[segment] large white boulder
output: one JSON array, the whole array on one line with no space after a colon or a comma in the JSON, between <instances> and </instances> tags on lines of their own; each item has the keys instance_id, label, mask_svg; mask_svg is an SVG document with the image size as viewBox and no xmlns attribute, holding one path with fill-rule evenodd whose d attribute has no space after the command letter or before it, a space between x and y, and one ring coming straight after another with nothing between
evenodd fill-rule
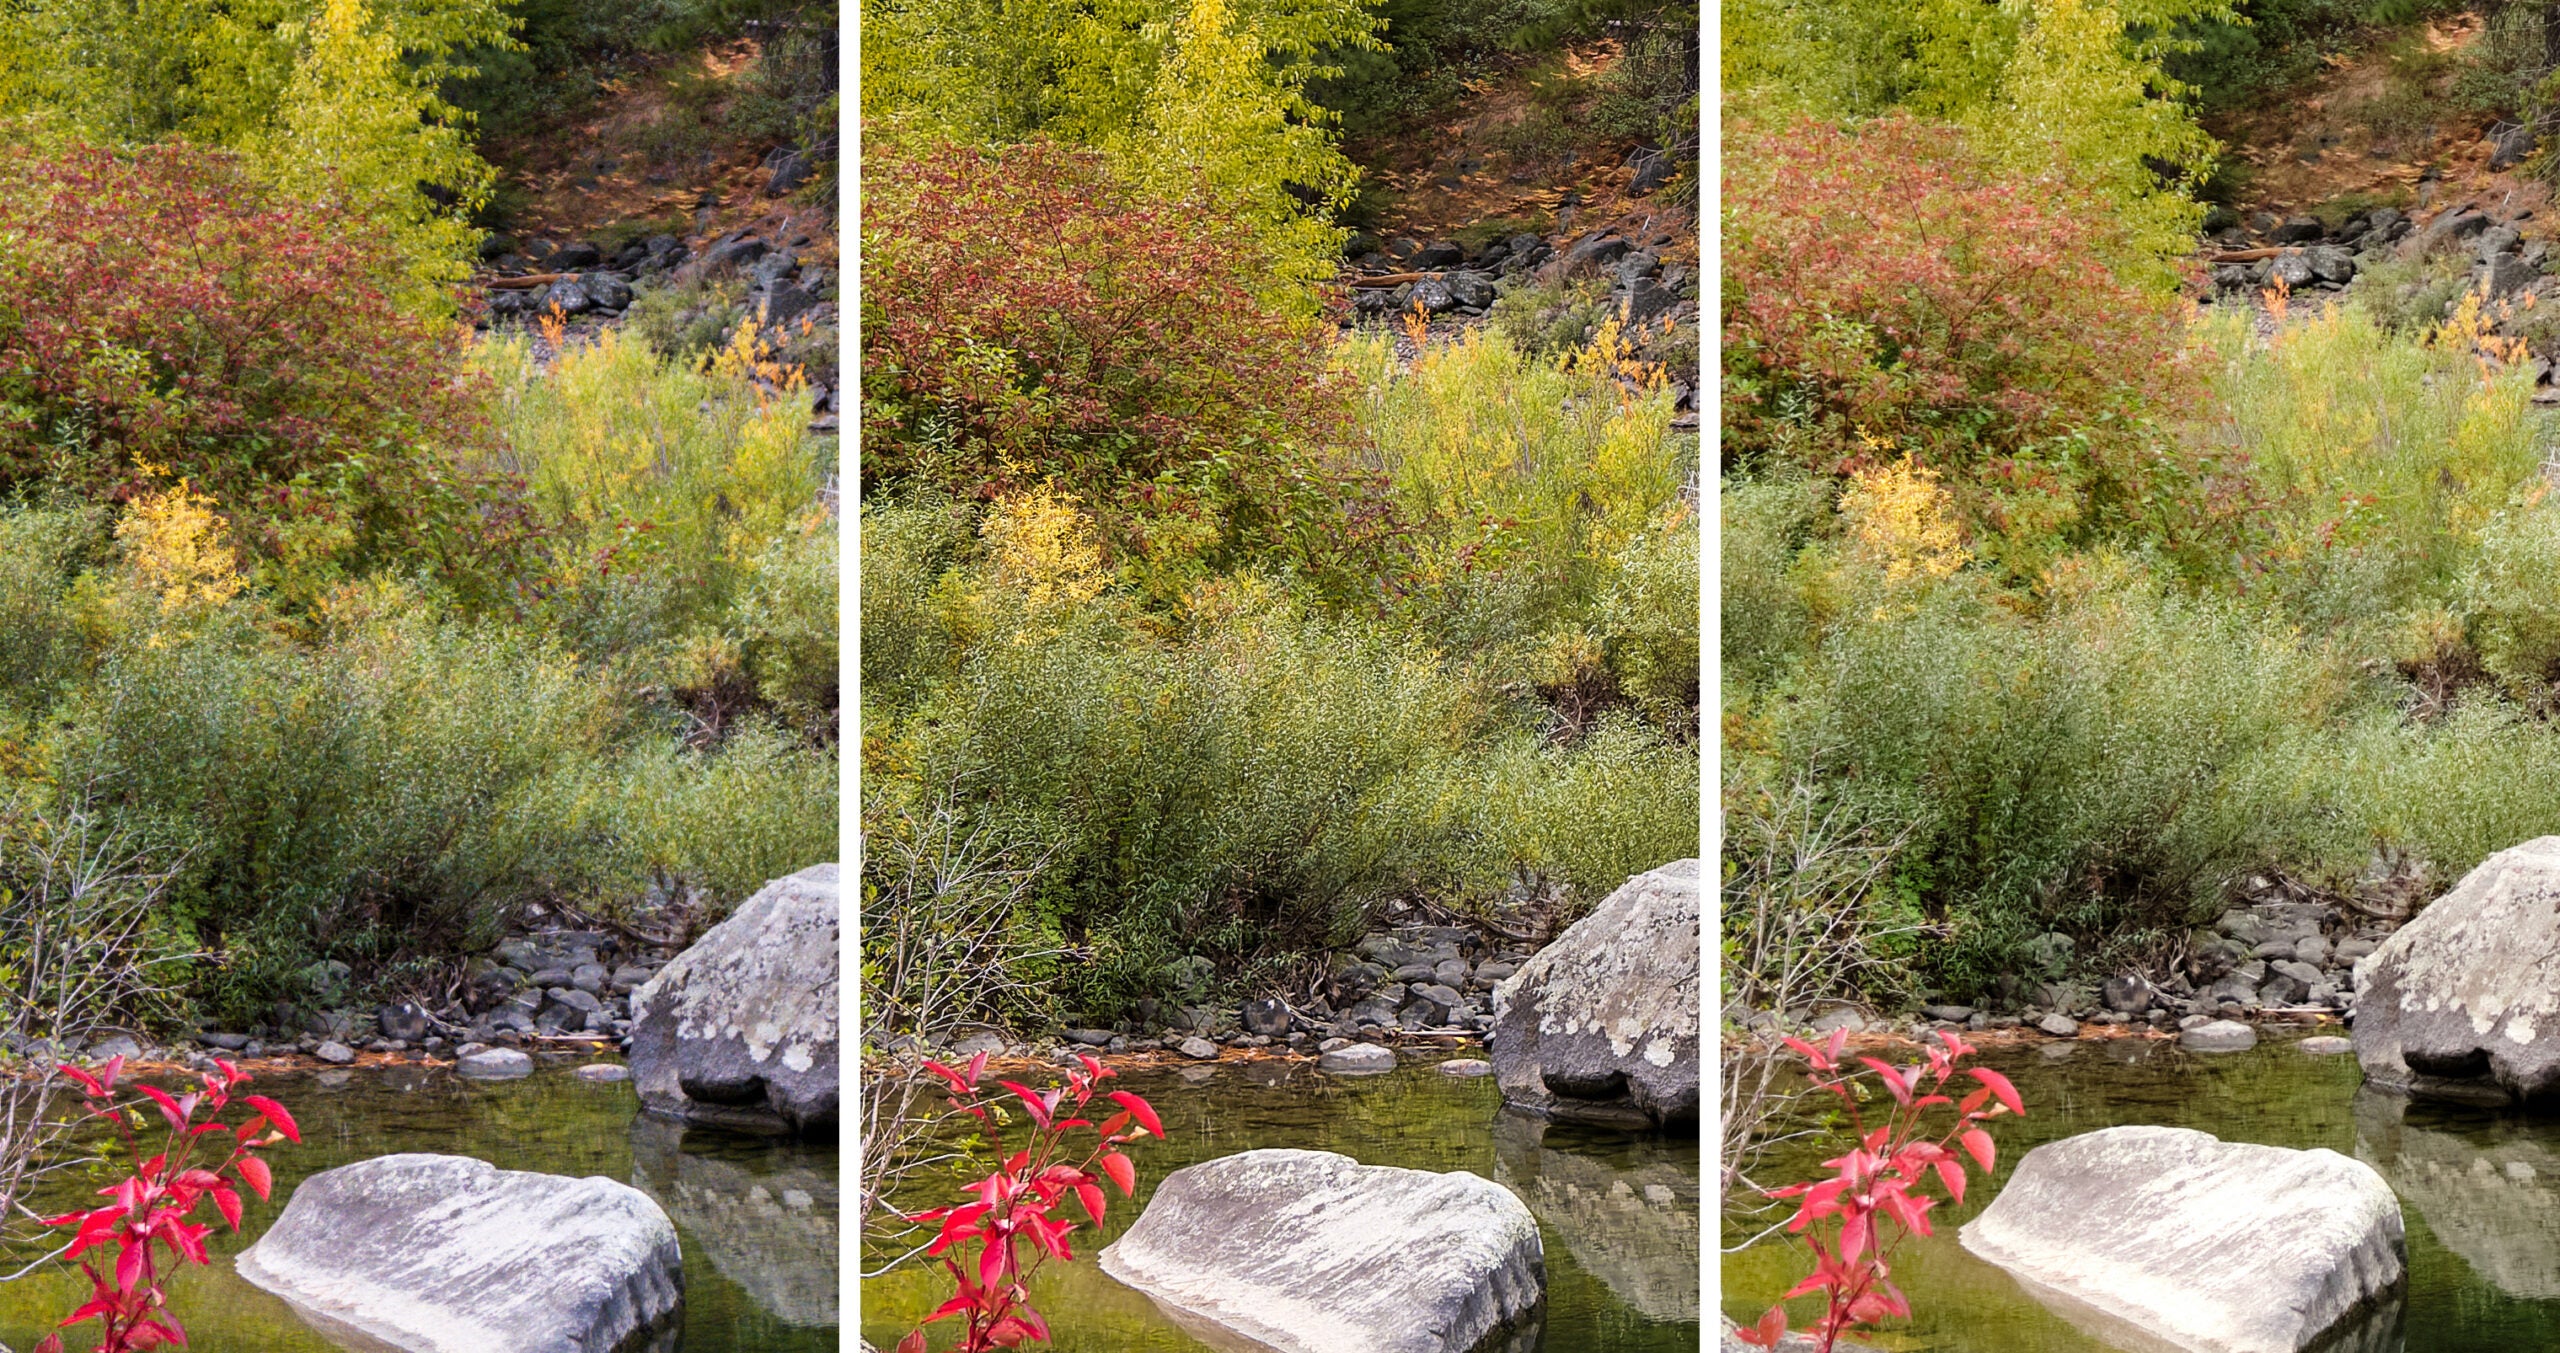
<instances>
[{"instance_id":1,"label":"large white boulder","mask_svg":"<svg viewBox=\"0 0 2560 1353\"><path fill-rule=\"evenodd\" d=\"M2352 1034L2356 1052L2368 1079L2379 1085L2428 1097L2499 1102L2560 1103L2560 934L2560 836L2548 835L2491 856L2355 965L2357 994Z\"/></svg>"},{"instance_id":2,"label":"large white boulder","mask_svg":"<svg viewBox=\"0 0 2560 1353\"><path fill-rule=\"evenodd\" d=\"M296 1187L276 1224L235 1262L242 1277L289 1302L307 1321L330 1333L352 1333L405 1353L611 1353L671 1321L681 1304L682 1268L677 1233L664 1211L640 1190L602 1177L575 1178L502 1170L478 1159L398 1153L315 1174Z\"/></svg>"},{"instance_id":3,"label":"large white boulder","mask_svg":"<svg viewBox=\"0 0 2560 1353\"><path fill-rule=\"evenodd\" d=\"M1479 1176L1364 1165L1329 1151L1251 1150L1173 1172L1158 1186L1137 1223L1100 1255L1105 1272L1154 1299L1179 1319L1289 1353L1470 1353L1506 1326L1532 1314L1544 1297L1544 1256L1536 1220L1511 1192Z\"/></svg>"},{"instance_id":4,"label":"large white boulder","mask_svg":"<svg viewBox=\"0 0 2560 1353\"><path fill-rule=\"evenodd\" d=\"M2372 1168L2326 1149L2301 1150L2221 1141L2204 1132L2170 1127L2130 1126L2099 1130L2040 1146L2028 1152L1994 1202L1960 1231L1965 1248L2007 1270L2034 1291L2179 1349L2203 1353L2297 1353L2389 1297L2405 1279L2405 1241L2401 1211L2389 1187Z\"/></svg>"},{"instance_id":5,"label":"large white boulder","mask_svg":"<svg viewBox=\"0 0 2560 1353\"><path fill-rule=\"evenodd\" d=\"M770 883L631 994L632 1041L628 1060L645 1109L662 1117L726 1127L819 1134L835 1130L839 1112L839 866L828 862Z\"/></svg>"},{"instance_id":6,"label":"large white boulder","mask_svg":"<svg viewBox=\"0 0 2560 1353\"><path fill-rule=\"evenodd\" d=\"M1699 1015L1701 950L1699 861L1688 858L1632 878L1495 988L1488 1053L1506 1104L1558 1118L1660 1125L1698 1120L1701 1076Z\"/></svg>"}]
</instances>

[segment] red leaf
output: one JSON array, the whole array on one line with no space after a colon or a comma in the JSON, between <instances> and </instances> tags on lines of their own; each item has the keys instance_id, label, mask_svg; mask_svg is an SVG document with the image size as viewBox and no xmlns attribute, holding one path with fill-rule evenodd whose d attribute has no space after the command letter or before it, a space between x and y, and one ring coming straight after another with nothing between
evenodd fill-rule
<instances>
[{"instance_id":1,"label":"red leaf","mask_svg":"<svg viewBox=\"0 0 2560 1353\"><path fill-rule=\"evenodd\" d=\"M266 1097L253 1095L244 1097L243 1101L271 1121L290 1140L299 1145L300 1141L297 1124L282 1105Z\"/></svg>"},{"instance_id":2,"label":"red leaf","mask_svg":"<svg viewBox=\"0 0 2560 1353\"><path fill-rule=\"evenodd\" d=\"M1125 1109L1154 1136L1160 1140L1164 1138L1163 1128L1156 1113L1146 1100L1135 1094L1124 1091L1115 1091L1109 1096Z\"/></svg>"},{"instance_id":3,"label":"red leaf","mask_svg":"<svg viewBox=\"0 0 2560 1353\"><path fill-rule=\"evenodd\" d=\"M1962 1146L1986 1174L1992 1173L1996 1156L1996 1147L1989 1133L1979 1128L1966 1129L1959 1139Z\"/></svg>"},{"instance_id":4,"label":"red leaf","mask_svg":"<svg viewBox=\"0 0 2560 1353\"><path fill-rule=\"evenodd\" d=\"M1736 1331L1736 1336L1745 1342L1757 1346L1774 1349L1787 1333L1787 1316L1783 1306L1772 1305L1754 1326Z\"/></svg>"},{"instance_id":5,"label":"red leaf","mask_svg":"<svg viewBox=\"0 0 2560 1353\"><path fill-rule=\"evenodd\" d=\"M1049 1127L1052 1115L1051 1108L1042 1097L1021 1084L1008 1080L998 1082L1005 1089L1011 1092L1022 1101L1035 1121L1043 1128Z\"/></svg>"},{"instance_id":6,"label":"red leaf","mask_svg":"<svg viewBox=\"0 0 2560 1353\"><path fill-rule=\"evenodd\" d=\"M910 1331L895 1347L894 1353L926 1353L927 1345L924 1332L919 1328Z\"/></svg>"},{"instance_id":7,"label":"red leaf","mask_svg":"<svg viewBox=\"0 0 2560 1353\"><path fill-rule=\"evenodd\" d=\"M154 1084L137 1084L132 1090L140 1090L161 1108L161 1117L169 1121L169 1128L176 1130L187 1130L187 1115L169 1093Z\"/></svg>"},{"instance_id":8,"label":"red leaf","mask_svg":"<svg viewBox=\"0 0 2560 1353\"><path fill-rule=\"evenodd\" d=\"M1985 1086L2010 1113L2023 1117L2024 1112L2022 1100L2009 1080L2001 1073L1980 1067L1968 1068L1968 1074Z\"/></svg>"},{"instance_id":9,"label":"red leaf","mask_svg":"<svg viewBox=\"0 0 2560 1353\"><path fill-rule=\"evenodd\" d=\"M1126 1197L1132 1194L1136 1180L1134 1166L1126 1156L1117 1152L1106 1152L1099 1159L1105 1173Z\"/></svg>"},{"instance_id":10,"label":"red leaf","mask_svg":"<svg viewBox=\"0 0 2560 1353\"><path fill-rule=\"evenodd\" d=\"M243 1155L236 1165L242 1178L262 1200L269 1199L272 1181L269 1167L262 1159L254 1155Z\"/></svg>"}]
</instances>

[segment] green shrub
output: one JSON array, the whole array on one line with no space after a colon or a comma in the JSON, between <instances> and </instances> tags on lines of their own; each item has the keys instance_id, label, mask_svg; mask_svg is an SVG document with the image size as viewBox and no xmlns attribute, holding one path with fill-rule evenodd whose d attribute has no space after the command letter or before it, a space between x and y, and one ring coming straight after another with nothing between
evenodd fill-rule
<instances>
[{"instance_id":1,"label":"green shrub","mask_svg":"<svg viewBox=\"0 0 2560 1353\"><path fill-rule=\"evenodd\" d=\"M237 1015L318 956L366 962L492 943L507 906L539 895L575 865L575 853L546 800L553 782L595 753L601 697L557 651L504 630L438 620L412 595L324 648L303 652L262 637L245 613L209 613L189 629L156 631L101 654L97 676L72 704L60 754L62 781L183 865L170 899L200 942L221 957L202 985L215 1008Z\"/></svg>"},{"instance_id":2,"label":"green shrub","mask_svg":"<svg viewBox=\"0 0 2560 1353\"><path fill-rule=\"evenodd\" d=\"M553 543L552 566L535 609L590 667L610 669L624 686L701 693L728 681L753 686L740 645L764 643L767 659L809 665L804 643L795 659L737 627L741 606L772 607L784 593L749 603L746 592L771 562L799 581L787 584L803 613L810 599L809 560L790 561L787 540L805 536L828 466L822 446L805 428L805 403L790 388L776 394L757 385L749 351L734 344L705 368L661 358L642 344L608 334L541 367L523 335L490 340L476 358L496 390L494 409L506 450L492 464L521 480ZM812 700L824 689L811 671L774 689ZM805 613L776 622L803 633L826 626ZM805 704L786 715L797 722L823 716Z\"/></svg>"},{"instance_id":3,"label":"green shrub","mask_svg":"<svg viewBox=\"0 0 2560 1353\"><path fill-rule=\"evenodd\" d=\"M2472 287L2471 261L2458 252L2436 251L2405 258L2396 252L2362 266L2347 295L2387 332L2418 337L2445 323L2457 299Z\"/></svg>"},{"instance_id":4,"label":"green shrub","mask_svg":"<svg viewBox=\"0 0 2560 1353\"><path fill-rule=\"evenodd\" d=\"M96 510L0 509L0 714L32 719L41 715L78 678L87 656L80 616L70 591L76 575L103 552L102 513Z\"/></svg>"},{"instance_id":5,"label":"green shrub","mask_svg":"<svg viewBox=\"0 0 2560 1353\"><path fill-rule=\"evenodd\" d=\"M823 515L777 538L757 560L738 604L733 629L740 634L745 664L762 700L812 740L833 741L839 704L838 533L834 516Z\"/></svg>"},{"instance_id":6,"label":"green shrub","mask_svg":"<svg viewBox=\"0 0 2560 1353\"><path fill-rule=\"evenodd\" d=\"M2084 955L2153 940L2213 908L2234 876L2322 844L2320 801L2300 780L2323 724L2344 708L2348 691L2331 666L2238 606L2179 594L2130 564L2098 562L2038 621L2015 615L1970 577L1892 587L1867 578L1786 703L1754 707L1765 727L1741 731L1741 751L1764 746L1775 754L1742 759L1728 773L1775 794L1788 776L1806 772L1853 819L1901 839L1891 885L1944 934L1918 958L1928 976L1958 990L1980 990L2032 936L2055 930L2080 938Z\"/></svg>"},{"instance_id":7,"label":"green shrub","mask_svg":"<svg viewBox=\"0 0 2560 1353\"><path fill-rule=\"evenodd\" d=\"M727 345L740 323L747 318L747 280L735 275L685 274L639 290L626 313L625 329L661 356L689 366Z\"/></svg>"},{"instance_id":8,"label":"green shrub","mask_svg":"<svg viewBox=\"0 0 2560 1353\"><path fill-rule=\"evenodd\" d=\"M1434 782L1480 720L1483 694L1372 633L1259 609L1236 615L1177 648L1154 642L1104 613L1087 613L1033 638L996 637L971 649L951 685L903 728L911 746L879 750L877 768L913 764L916 785L959 794L979 815L1047 852L1035 899L1049 927L1080 955L1056 979L1072 1006L1117 1009L1154 989L1167 962L1188 953L1208 956L1236 974L1355 937L1371 906L1416 888L1454 883L1463 863L1456 797Z\"/></svg>"}]
</instances>

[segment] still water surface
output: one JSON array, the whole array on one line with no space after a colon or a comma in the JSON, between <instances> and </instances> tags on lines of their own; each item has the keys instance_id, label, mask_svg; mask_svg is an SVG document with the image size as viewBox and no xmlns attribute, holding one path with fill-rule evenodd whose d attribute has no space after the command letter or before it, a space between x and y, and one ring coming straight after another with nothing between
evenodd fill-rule
<instances>
[{"instance_id":1,"label":"still water surface","mask_svg":"<svg viewBox=\"0 0 2560 1353\"><path fill-rule=\"evenodd\" d=\"M230 1260L278 1217L292 1187L317 1171L392 1152L430 1152L473 1156L503 1168L579 1176L600 1175L641 1188L667 1209L679 1232L686 1268L681 1353L833 1353L838 1346L837 1150L676 1128L641 1116L631 1085L576 1081L566 1064L545 1064L526 1080L477 1082L416 1066L260 1077L251 1088L280 1100L295 1116L304 1141L267 1152L277 1177L273 1202L251 1202L239 1236L216 1227L212 1266L186 1269L171 1285L172 1306L189 1329L193 1353L323 1353L336 1347L306 1328L285 1303L237 1278ZM0 1342L24 1351L89 1294L77 1272L0 1283ZM102 1180L63 1185L35 1205L48 1213L83 1207Z\"/></svg>"},{"instance_id":2,"label":"still water surface","mask_svg":"<svg viewBox=\"0 0 2560 1353\"><path fill-rule=\"evenodd\" d=\"M2156 1124L2199 1129L2226 1140L2335 1151L2369 1163L2388 1181L2402 1204L2408 1235L2410 1279L2400 1307L2375 1314L2350 1342L2368 1353L2508 1353L2560 1348L2560 1122L2418 1103L2364 1088L2353 1055L2303 1055L2284 1034L2241 1054L2188 1054L2171 1041L2122 1040L1990 1049L1977 1060L2010 1074L2027 1102L2029 1118L2001 1122L1998 1182L2037 1143L2120 1124ZM1895 1277L1915 1305L1915 1320L1877 1343L1891 1348L1969 1353L2091 1353L2117 1350L2047 1310L2000 1270L1963 1251L1955 1232L1997 1194L1977 1186L1964 1206L1935 1210L1936 1237L1906 1242L1895 1259ZM1768 1241L1722 1259L1722 1310L1741 1322L1753 1321L1806 1268L1802 1249ZM1763 1174L1769 1179L1810 1177L1834 1150L1811 1142L1777 1154ZM1734 1212L1723 1218L1724 1245L1738 1244L1766 1221Z\"/></svg>"},{"instance_id":3,"label":"still water surface","mask_svg":"<svg viewBox=\"0 0 2560 1353\"><path fill-rule=\"evenodd\" d=\"M1456 1079L1419 1064L1375 1077L1335 1077L1303 1064L1261 1061L1172 1071L1128 1072L1113 1084L1146 1095L1164 1121L1168 1139L1139 1146L1139 1205L1163 1176L1182 1166L1251 1149L1283 1147L1335 1151L1367 1164L1477 1173L1508 1186L1529 1204L1543 1231L1548 1295L1541 1326L1504 1347L1500 1353L1695 1353L1699 1346L1699 1151L1697 1142L1552 1126L1503 1112L1491 1078ZM1099 1239L1085 1226L1075 1233L1076 1263L1043 1267L1032 1298L1051 1325L1057 1353L1186 1353L1211 1347L1181 1330L1146 1298L1103 1274L1091 1256L1135 1221L1140 1209L1116 1199ZM886 1349L950 1293L941 1270L910 1266L863 1284L863 1334ZM898 1201L911 1211L950 1200L927 1187Z\"/></svg>"}]
</instances>

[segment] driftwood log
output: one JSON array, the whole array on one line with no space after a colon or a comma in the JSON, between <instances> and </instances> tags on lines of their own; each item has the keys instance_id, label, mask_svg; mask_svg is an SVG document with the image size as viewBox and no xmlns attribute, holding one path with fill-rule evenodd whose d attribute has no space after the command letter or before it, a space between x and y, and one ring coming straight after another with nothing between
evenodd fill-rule
<instances>
[{"instance_id":1,"label":"driftwood log","mask_svg":"<svg viewBox=\"0 0 2560 1353\"><path fill-rule=\"evenodd\" d=\"M548 273L513 277L495 278L483 284L490 289L527 289L556 282L575 279L580 273Z\"/></svg>"}]
</instances>

